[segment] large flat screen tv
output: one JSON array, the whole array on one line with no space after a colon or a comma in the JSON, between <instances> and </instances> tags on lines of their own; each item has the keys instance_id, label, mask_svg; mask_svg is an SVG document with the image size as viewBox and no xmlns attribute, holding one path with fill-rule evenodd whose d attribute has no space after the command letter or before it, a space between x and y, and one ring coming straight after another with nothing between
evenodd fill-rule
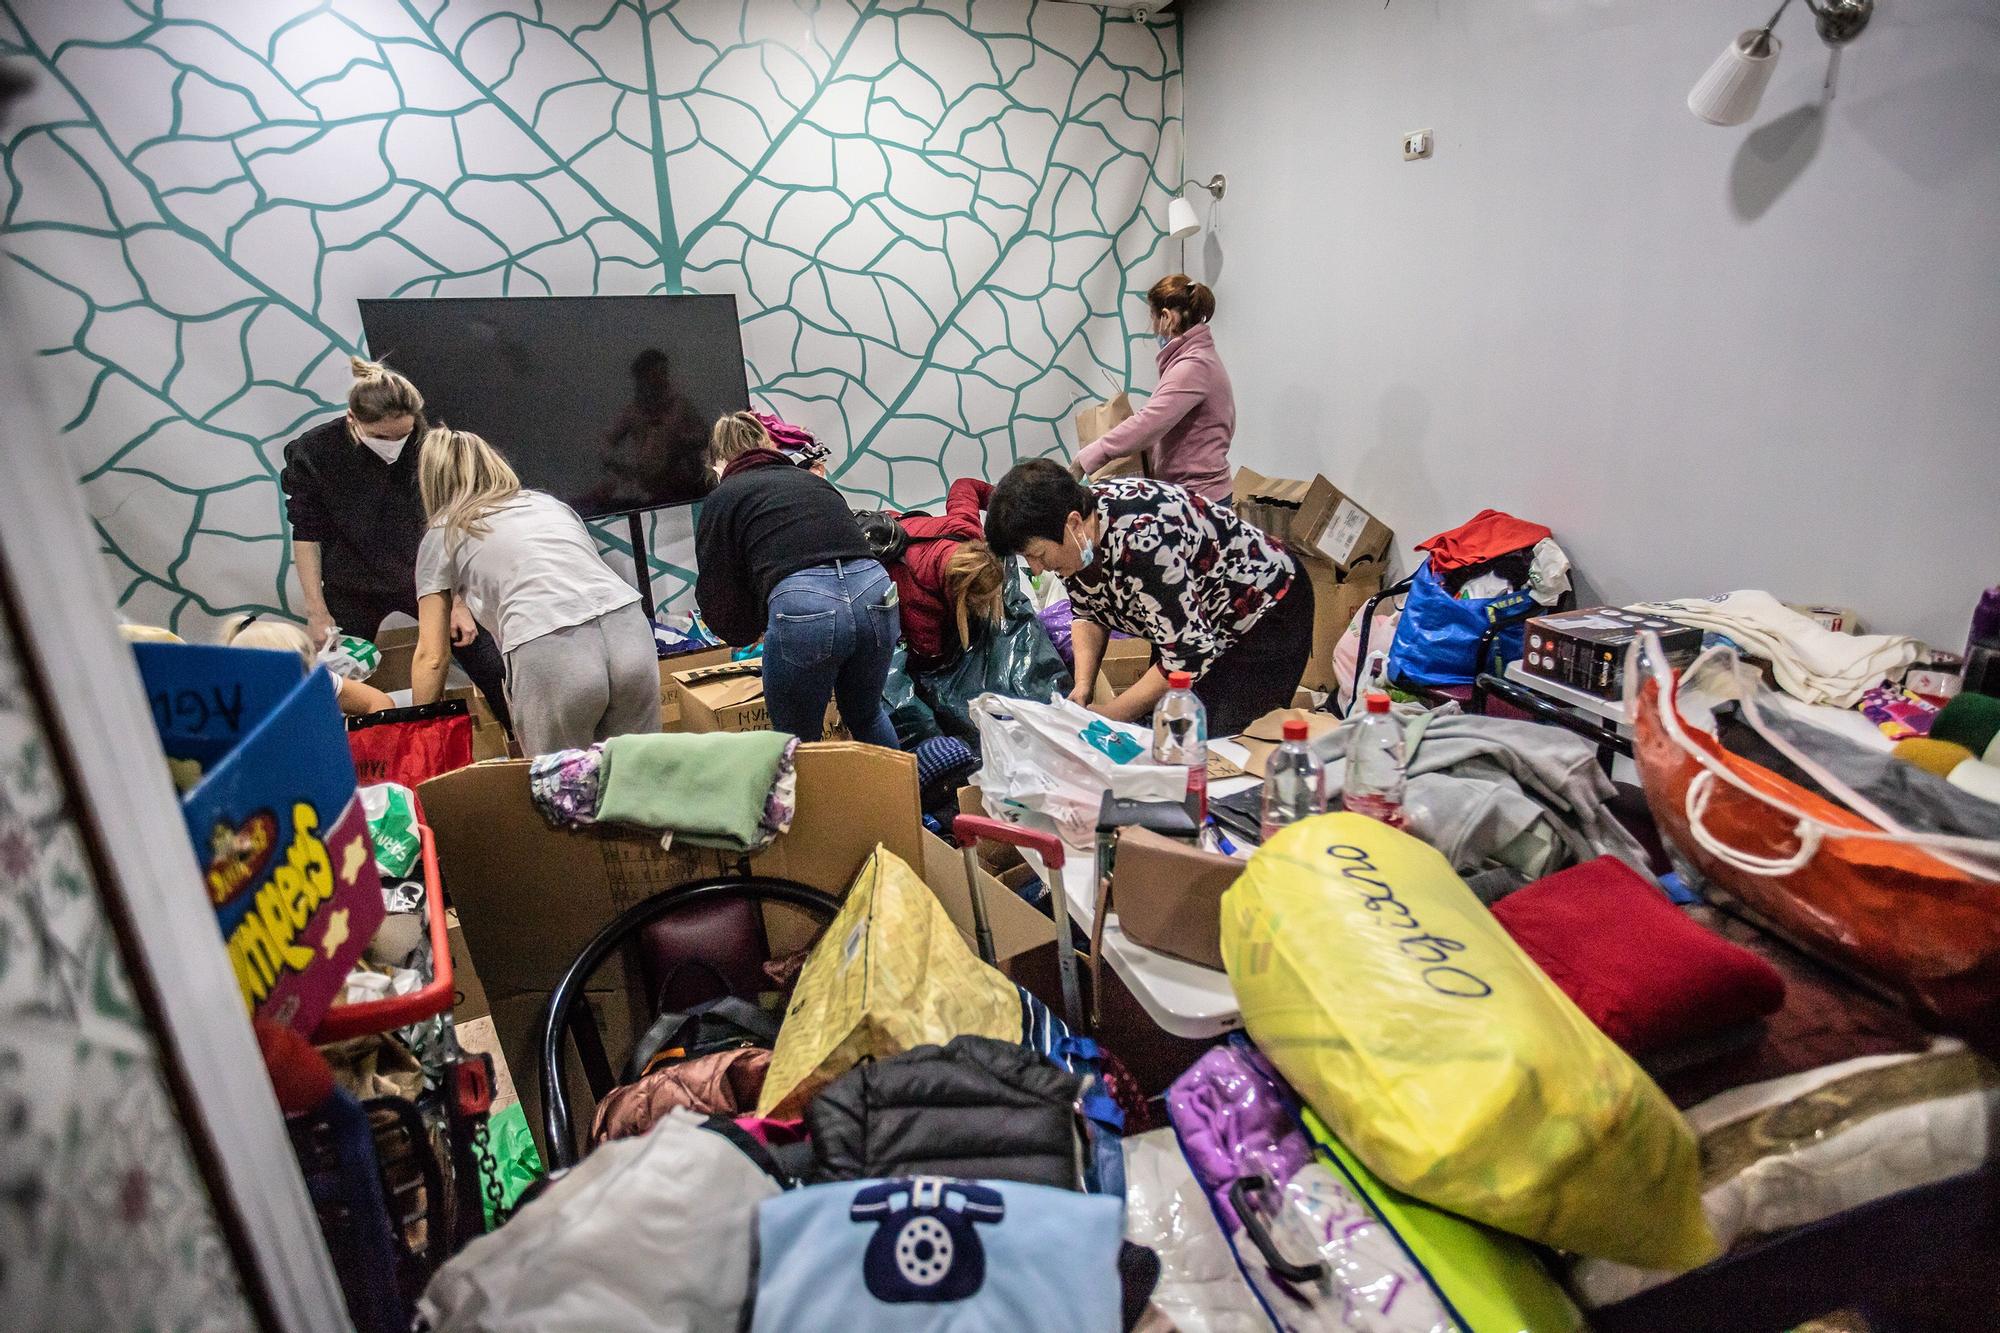
<instances>
[{"instance_id":1,"label":"large flat screen tv","mask_svg":"<svg viewBox=\"0 0 2000 1333\"><path fill-rule=\"evenodd\" d=\"M368 299L359 303L369 353L410 378L425 396L429 420L482 434L511 461L526 486L552 493L589 518L627 513L697 500L712 484L703 457L710 427L718 416L750 406L735 299L727 294L636 296Z\"/></svg>"}]
</instances>

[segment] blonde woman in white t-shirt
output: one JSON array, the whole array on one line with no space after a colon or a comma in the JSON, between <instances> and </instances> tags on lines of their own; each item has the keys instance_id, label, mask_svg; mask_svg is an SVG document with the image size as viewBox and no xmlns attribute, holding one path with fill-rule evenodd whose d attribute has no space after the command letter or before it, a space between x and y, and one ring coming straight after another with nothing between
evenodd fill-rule
<instances>
[{"instance_id":1,"label":"blonde woman in white t-shirt","mask_svg":"<svg viewBox=\"0 0 2000 1333\"><path fill-rule=\"evenodd\" d=\"M606 566L582 520L568 506L548 495L525 488L500 453L477 434L440 427L425 435L419 460L419 487L430 525L416 558L419 636L412 668L413 699L421 705L441 697L452 641L451 613L454 600L463 601L478 624L495 636L506 664L506 690L518 739L530 756L583 746L615 736L659 730L657 661L652 634L637 591Z\"/></svg>"}]
</instances>

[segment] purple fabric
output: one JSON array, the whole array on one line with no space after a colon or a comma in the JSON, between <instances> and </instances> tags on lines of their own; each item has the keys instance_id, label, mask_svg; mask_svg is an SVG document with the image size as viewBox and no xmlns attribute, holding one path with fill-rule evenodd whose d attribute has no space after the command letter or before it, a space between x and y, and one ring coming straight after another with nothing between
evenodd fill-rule
<instances>
[{"instance_id":1,"label":"purple fabric","mask_svg":"<svg viewBox=\"0 0 2000 1333\"><path fill-rule=\"evenodd\" d=\"M775 444L783 451L795 453L816 444L816 439L809 431L785 421L773 414L758 411L755 415Z\"/></svg>"},{"instance_id":2,"label":"purple fabric","mask_svg":"<svg viewBox=\"0 0 2000 1333\"><path fill-rule=\"evenodd\" d=\"M1311 1144L1291 1113L1287 1092L1275 1071L1255 1052L1232 1044L1212 1048L1172 1084L1166 1097L1169 1116L1197 1180L1234 1231L1242 1226L1226 1198L1230 1184L1238 1178L1258 1174L1281 1186L1313 1159Z\"/></svg>"},{"instance_id":3,"label":"purple fabric","mask_svg":"<svg viewBox=\"0 0 2000 1333\"><path fill-rule=\"evenodd\" d=\"M1047 606L1038 613L1039 620L1048 634L1065 665L1074 671L1073 637L1073 610L1070 600L1065 598Z\"/></svg>"}]
</instances>

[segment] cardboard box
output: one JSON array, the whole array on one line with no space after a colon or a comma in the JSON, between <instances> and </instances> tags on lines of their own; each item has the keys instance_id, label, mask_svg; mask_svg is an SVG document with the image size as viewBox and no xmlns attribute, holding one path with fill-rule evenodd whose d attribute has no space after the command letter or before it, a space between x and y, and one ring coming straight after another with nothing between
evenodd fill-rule
<instances>
[{"instance_id":1,"label":"cardboard box","mask_svg":"<svg viewBox=\"0 0 2000 1333\"><path fill-rule=\"evenodd\" d=\"M376 670L369 675L367 683L385 693L411 688L411 671L418 632L415 626L403 626L378 633L373 641L378 648L379 658Z\"/></svg>"},{"instance_id":2,"label":"cardboard box","mask_svg":"<svg viewBox=\"0 0 2000 1333\"><path fill-rule=\"evenodd\" d=\"M1139 944L1176 958L1220 971L1223 966L1219 940L1219 899L1241 874L1248 863L1136 827L1119 832L1112 879L1111 906L1127 935Z\"/></svg>"},{"instance_id":3,"label":"cardboard box","mask_svg":"<svg viewBox=\"0 0 2000 1333\"><path fill-rule=\"evenodd\" d=\"M1344 575L1330 561L1300 556L1297 561L1313 585L1315 601L1313 646L1310 661L1300 684L1310 689L1332 691L1338 683L1334 665L1334 652L1346 630L1370 598L1381 591L1385 568L1380 562L1363 563Z\"/></svg>"},{"instance_id":4,"label":"cardboard box","mask_svg":"<svg viewBox=\"0 0 2000 1333\"><path fill-rule=\"evenodd\" d=\"M672 678L676 672L727 663L731 660L733 650L724 646L660 658L658 664L660 687L659 699L662 729L668 731L681 731L682 711L681 698Z\"/></svg>"},{"instance_id":5,"label":"cardboard box","mask_svg":"<svg viewBox=\"0 0 2000 1333\"><path fill-rule=\"evenodd\" d=\"M672 730L694 734L733 733L771 729L771 723L762 680L762 658L753 658L738 662L728 660L669 673L678 703L678 718ZM851 739L840 718L837 707L830 703L823 724L827 741Z\"/></svg>"},{"instance_id":6,"label":"cardboard box","mask_svg":"<svg viewBox=\"0 0 2000 1333\"><path fill-rule=\"evenodd\" d=\"M447 700L463 700L468 706L468 712L473 724L473 762L508 758L512 752L509 736L496 717L485 699L476 688L468 686L446 691L443 698Z\"/></svg>"},{"instance_id":7,"label":"cardboard box","mask_svg":"<svg viewBox=\"0 0 2000 1333\"><path fill-rule=\"evenodd\" d=\"M1307 480L1269 478L1246 467L1237 469L1233 485L1235 510L1239 516L1282 541L1294 553L1331 562L1343 574L1365 564L1379 564L1387 553L1393 533L1321 474Z\"/></svg>"},{"instance_id":8,"label":"cardboard box","mask_svg":"<svg viewBox=\"0 0 2000 1333\"><path fill-rule=\"evenodd\" d=\"M1857 635L1863 631L1859 615L1850 608L1817 604L1785 603L1788 608L1808 617L1830 632Z\"/></svg>"},{"instance_id":9,"label":"cardboard box","mask_svg":"<svg viewBox=\"0 0 2000 1333\"><path fill-rule=\"evenodd\" d=\"M380 881L343 722L324 668L305 673L295 654L205 645L138 644L134 651L166 755L200 762L204 777L180 801L192 848L247 1009L310 1036L385 917Z\"/></svg>"},{"instance_id":10,"label":"cardboard box","mask_svg":"<svg viewBox=\"0 0 2000 1333\"><path fill-rule=\"evenodd\" d=\"M555 984L592 936L621 912L660 891L697 879L737 873L742 858L712 849L660 846L656 834L603 829L556 830L538 814L529 792L527 762L478 764L427 782L419 791L436 838L441 870L486 994L506 1060L522 1077L521 1093L534 1134L541 1135L536 1044L539 1017ZM920 870L969 940L972 920L960 857L921 828L915 758L876 747L826 742L798 750L798 803L791 831L749 860L751 872L801 881L839 897L879 844ZM586 988L607 1050L615 1062L628 1052L646 1005L636 991L637 971L615 954ZM999 884L982 881L1000 957L1053 940L1050 923ZM776 905L765 910L771 952L781 954L809 943L817 927L803 913ZM572 1052L570 1087L575 1119L587 1125L594 1106Z\"/></svg>"},{"instance_id":11,"label":"cardboard box","mask_svg":"<svg viewBox=\"0 0 2000 1333\"><path fill-rule=\"evenodd\" d=\"M1127 638L1111 638L1106 646L1099 668L1101 677L1114 695L1122 693L1136 683L1152 665L1153 647L1144 639Z\"/></svg>"},{"instance_id":12,"label":"cardboard box","mask_svg":"<svg viewBox=\"0 0 2000 1333\"><path fill-rule=\"evenodd\" d=\"M1612 607L1595 607L1528 619L1525 626L1523 663L1525 671L1605 699L1622 698L1625 661L1629 645L1645 631L1658 633L1669 664L1676 669L1687 666L1700 653L1703 631L1660 616Z\"/></svg>"}]
</instances>

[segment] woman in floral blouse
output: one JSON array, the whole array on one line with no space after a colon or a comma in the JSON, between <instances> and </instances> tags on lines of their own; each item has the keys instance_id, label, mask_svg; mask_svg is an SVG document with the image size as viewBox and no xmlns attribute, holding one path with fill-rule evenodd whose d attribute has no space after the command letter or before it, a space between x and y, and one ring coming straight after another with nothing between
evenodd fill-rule
<instances>
[{"instance_id":1,"label":"woman in floral blouse","mask_svg":"<svg viewBox=\"0 0 2000 1333\"><path fill-rule=\"evenodd\" d=\"M1086 704L1111 630L1147 640L1155 648L1153 666L1131 688L1097 710L1119 721L1145 720L1166 689L1166 671L1191 672L1213 736L1235 735L1267 711L1289 706L1311 655L1314 615L1312 586L1283 548L1221 506L1171 484L1127 477L1087 485L1050 459L1016 465L999 483L990 500L986 525L988 543L1001 558L1022 554L1035 572L1052 571L1063 578L1073 604L1077 701Z\"/></svg>"}]
</instances>

